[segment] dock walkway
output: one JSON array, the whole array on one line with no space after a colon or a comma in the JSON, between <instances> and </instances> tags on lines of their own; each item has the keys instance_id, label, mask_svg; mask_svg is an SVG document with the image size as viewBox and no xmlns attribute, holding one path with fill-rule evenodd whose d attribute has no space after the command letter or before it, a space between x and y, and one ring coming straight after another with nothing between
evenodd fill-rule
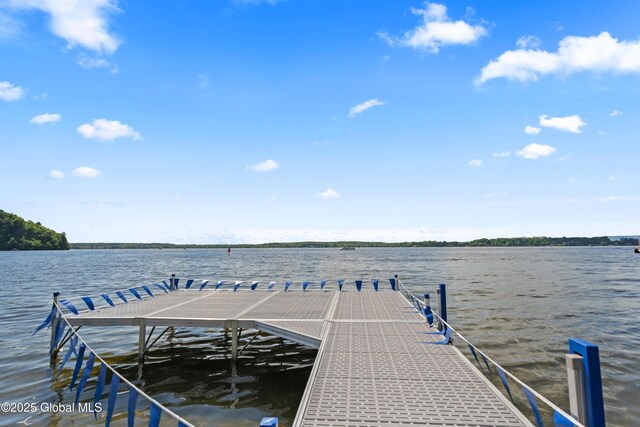
<instances>
[{"instance_id":1,"label":"dock walkway","mask_svg":"<svg viewBox=\"0 0 640 427\"><path fill-rule=\"evenodd\" d=\"M226 290L180 291L105 308L65 316L72 326L138 326L140 330L140 349L143 356L147 326L161 326L231 328L233 337L233 357L237 356L238 328L253 328L319 349L308 383L294 422L295 427L426 426L533 426L454 346L436 344L443 340L400 292L388 290L337 291L321 290L259 291L239 290L235 292Z\"/></svg>"}]
</instances>

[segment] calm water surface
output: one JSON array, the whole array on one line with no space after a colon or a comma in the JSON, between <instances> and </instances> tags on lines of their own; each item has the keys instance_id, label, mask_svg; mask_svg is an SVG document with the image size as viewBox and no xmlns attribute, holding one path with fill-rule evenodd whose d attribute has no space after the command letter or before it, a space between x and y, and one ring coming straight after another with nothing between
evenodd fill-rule
<instances>
[{"instance_id":1,"label":"calm water surface","mask_svg":"<svg viewBox=\"0 0 640 427\"><path fill-rule=\"evenodd\" d=\"M449 321L493 358L564 409L568 407L564 361L568 338L577 336L600 345L607 425L636 426L640 417L640 255L634 255L630 248L584 248L377 248L340 251L333 249L237 249L229 257L224 250L102 250L55 252L0 252L0 389L0 401L41 402L72 402L76 394L68 391L72 362L60 374L51 370L48 363L49 332L41 332L32 338L29 334L49 313L52 292L59 291L65 296L78 296L154 282L174 272L179 277L225 280L295 281L329 279L386 279L396 273L415 294L436 290L437 282L447 282ZM262 416L279 415L282 425L291 425L317 352L272 336L261 335L243 352L235 367L228 359L230 337L218 330L177 328L163 338L149 353L141 379L137 375L137 330L133 328L84 327L80 334L118 370L163 404L197 425L255 426ZM94 421L93 414L0 414L0 425L26 424L63 426L104 425L104 420ZM138 421L143 426L148 410L140 399ZM92 398L95 374L82 398ZM116 410L125 413L126 398L120 396ZM123 414L112 425L127 425ZM251 338L252 331L243 332L243 344Z\"/></svg>"}]
</instances>

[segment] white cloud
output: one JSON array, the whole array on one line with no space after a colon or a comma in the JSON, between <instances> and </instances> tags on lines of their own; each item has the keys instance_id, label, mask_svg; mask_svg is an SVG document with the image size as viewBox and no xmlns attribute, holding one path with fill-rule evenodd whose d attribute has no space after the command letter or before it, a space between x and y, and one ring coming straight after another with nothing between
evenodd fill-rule
<instances>
[{"instance_id":1,"label":"white cloud","mask_svg":"<svg viewBox=\"0 0 640 427\"><path fill-rule=\"evenodd\" d=\"M511 155L511 151L510 150L506 150L508 151L500 152L493 153L493 156L497 158L505 158L510 156Z\"/></svg>"},{"instance_id":2,"label":"white cloud","mask_svg":"<svg viewBox=\"0 0 640 427\"><path fill-rule=\"evenodd\" d=\"M61 171L54 169L52 169L49 174L49 177L55 179L63 179L65 178L65 174Z\"/></svg>"},{"instance_id":3,"label":"white cloud","mask_svg":"<svg viewBox=\"0 0 640 427\"><path fill-rule=\"evenodd\" d=\"M35 116L29 122L34 124L41 125L48 123L53 123L57 122L61 119L61 115L59 114L53 114L46 113Z\"/></svg>"},{"instance_id":4,"label":"white cloud","mask_svg":"<svg viewBox=\"0 0 640 427\"><path fill-rule=\"evenodd\" d=\"M348 117L353 118L359 114L373 107L385 105L387 103L377 100L379 99L372 99L357 105L350 109Z\"/></svg>"},{"instance_id":5,"label":"white cloud","mask_svg":"<svg viewBox=\"0 0 640 427\"><path fill-rule=\"evenodd\" d=\"M527 125L524 130L525 133L532 135L536 135L540 133L541 131L541 129L533 126Z\"/></svg>"},{"instance_id":6,"label":"white cloud","mask_svg":"<svg viewBox=\"0 0 640 427\"><path fill-rule=\"evenodd\" d=\"M275 160L270 159L263 161L262 161L248 168L256 172L266 172L274 170L279 168L279 165Z\"/></svg>"},{"instance_id":7,"label":"white cloud","mask_svg":"<svg viewBox=\"0 0 640 427\"><path fill-rule=\"evenodd\" d=\"M404 34L401 38L390 36L384 32L378 32L379 37L391 45L397 45L412 48L430 53L438 53L441 46L461 44L466 45L473 43L482 37L488 34L487 30L481 25L472 25L462 20L454 21L450 20L447 14L447 9L445 5L441 4L425 2L424 9L414 8L411 9L413 14L421 16L423 20L422 24Z\"/></svg>"},{"instance_id":8,"label":"white cloud","mask_svg":"<svg viewBox=\"0 0 640 427\"><path fill-rule=\"evenodd\" d=\"M86 138L92 139L93 138L101 140L110 141L124 137L130 137L134 140L141 140L142 138L141 134L133 129L131 126L115 121L104 119L95 119L91 124L87 123L82 125L77 128L77 131Z\"/></svg>"},{"instance_id":9,"label":"white cloud","mask_svg":"<svg viewBox=\"0 0 640 427\"><path fill-rule=\"evenodd\" d=\"M15 101L24 98L24 91L22 87L18 86L6 81L0 81L0 99L7 101Z\"/></svg>"},{"instance_id":10,"label":"white cloud","mask_svg":"<svg viewBox=\"0 0 640 427\"><path fill-rule=\"evenodd\" d=\"M506 51L483 68L480 75L476 79L476 83L481 85L489 80L497 78L504 78L521 81L536 81L541 76L550 74L569 75L579 72L589 71L598 73L609 72L616 74L623 74L640 73L640 39L631 41L620 41L612 36L607 32L603 32L598 35L589 37L569 36L561 40L557 52L550 52L538 49L521 49Z\"/></svg>"},{"instance_id":11,"label":"white cloud","mask_svg":"<svg viewBox=\"0 0 640 427\"><path fill-rule=\"evenodd\" d=\"M596 133L600 136L605 136L607 135L605 131L604 131L601 130Z\"/></svg>"},{"instance_id":12,"label":"white cloud","mask_svg":"<svg viewBox=\"0 0 640 427\"><path fill-rule=\"evenodd\" d=\"M73 170L72 174L77 177L88 178L95 178L101 174L102 173L100 170L90 167L86 166L82 166Z\"/></svg>"},{"instance_id":13,"label":"white cloud","mask_svg":"<svg viewBox=\"0 0 640 427\"><path fill-rule=\"evenodd\" d=\"M57 36L65 40L69 48L80 46L101 53L113 53L118 47L120 43L117 37L110 33L108 27L108 15L120 11L117 6L117 0L9 0L10 5L18 9L34 9L42 11L50 16L50 29Z\"/></svg>"},{"instance_id":14,"label":"white cloud","mask_svg":"<svg viewBox=\"0 0 640 427\"><path fill-rule=\"evenodd\" d=\"M608 115L611 117L615 117L623 115L623 112L616 110L613 111L613 112Z\"/></svg>"},{"instance_id":15,"label":"white cloud","mask_svg":"<svg viewBox=\"0 0 640 427\"><path fill-rule=\"evenodd\" d=\"M324 199L331 199L339 197L340 195L338 192L331 188L329 188L323 192L316 194L320 197Z\"/></svg>"},{"instance_id":16,"label":"white cloud","mask_svg":"<svg viewBox=\"0 0 640 427\"><path fill-rule=\"evenodd\" d=\"M540 120L539 124L544 127L553 128L562 131L567 131L573 133L581 133L583 129L580 129L588 124L581 119L580 115L575 115L563 117L549 117L545 115L540 116Z\"/></svg>"},{"instance_id":17,"label":"white cloud","mask_svg":"<svg viewBox=\"0 0 640 427\"><path fill-rule=\"evenodd\" d=\"M518 39L516 43L519 49L533 49L538 48L541 44L541 40L536 37L531 35L526 35L528 36L523 36Z\"/></svg>"},{"instance_id":18,"label":"white cloud","mask_svg":"<svg viewBox=\"0 0 640 427\"><path fill-rule=\"evenodd\" d=\"M111 63L105 59L100 57L90 57L84 54L79 54L77 60L77 64L86 69L93 69L110 68L110 74L116 74L120 71L117 65Z\"/></svg>"},{"instance_id":19,"label":"white cloud","mask_svg":"<svg viewBox=\"0 0 640 427\"><path fill-rule=\"evenodd\" d=\"M542 145L533 143L528 145L521 150L516 153L517 155L526 159L536 159L548 156L556 151L555 148L548 145Z\"/></svg>"},{"instance_id":20,"label":"white cloud","mask_svg":"<svg viewBox=\"0 0 640 427\"><path fill-rule=\"evenodd\" d=\"M473 167L479 167L482 165L483 161L480 159L469 160L468 164Z\"/></svg>"}]
</instances>

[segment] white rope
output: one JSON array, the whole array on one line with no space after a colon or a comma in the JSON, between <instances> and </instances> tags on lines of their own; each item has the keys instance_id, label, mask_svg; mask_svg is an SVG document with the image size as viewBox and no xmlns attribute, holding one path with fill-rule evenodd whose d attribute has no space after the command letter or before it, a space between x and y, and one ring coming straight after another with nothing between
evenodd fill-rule
<instances>
[{"instance_id":1,"label":"white rope","mask_svg":"<svg viewBox=\"0 0 640 427\"><path fill-rule=\"evenodd\" d=\"M162 405L157 401L149 396L119 373L113 368L92 349L87 343L77 332L73 332L72 335L74 334L86 347L91 353L93 353L96 359L107 367L112 373L118 377L131 388L135 389L138 393L140 395L159 408L169 416L188 427L195 427L194 425L185 420L181 417ZM60 316L58 318L64 320L68 327L73 331L73 328L67 319L66 319L56 301L53 302Z\"/></svg>"},{"instance_id":2,"label":"white rope","mask_svg":"<svg viewBox=\"0 0 640 427\"><path fill-rule=\"evenodd\" d=\"M551 408L555 410L565 417L577 427L585 427L585 425L581 423L549 400L526 384L514 375L500 365L469 341L447 322L442 319L436 312L432 312L439 320L441 322L453 331L459 337L470 346L472 347L486 359L502 370L502 371L516 382L531 392L544 403ZM424 302L422 301L414 295L398 280L399 285L403 288L405 293L409 295L418 302L419 306L425 306Z\"/></svg>"}]
</instances>

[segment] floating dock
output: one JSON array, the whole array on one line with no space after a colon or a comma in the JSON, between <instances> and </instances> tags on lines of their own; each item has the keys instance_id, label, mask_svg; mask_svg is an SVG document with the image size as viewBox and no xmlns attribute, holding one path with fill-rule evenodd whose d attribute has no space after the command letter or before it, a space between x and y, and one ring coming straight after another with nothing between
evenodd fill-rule
<instances>
[{"instance_id":1,"label":"floating dock","mask_svg":"<svg viewBox=\"0 0 640 427\"><path fill-rule=\"evenodd\" d=\"M64 316L71 326L135 326L139 328L139 354L141 363L148 348L147 327L190 327L229 328L232 333L232 359L238 356L238 337L241 329L256 329L318 349L318 353L293 425L297 427L487 426L532 426L525 416L458 350L426 323L424 318L400 292L389 290L288 290L206 290L199 291L179 290L144 299Z\"/></svg>"}]
</instances>

